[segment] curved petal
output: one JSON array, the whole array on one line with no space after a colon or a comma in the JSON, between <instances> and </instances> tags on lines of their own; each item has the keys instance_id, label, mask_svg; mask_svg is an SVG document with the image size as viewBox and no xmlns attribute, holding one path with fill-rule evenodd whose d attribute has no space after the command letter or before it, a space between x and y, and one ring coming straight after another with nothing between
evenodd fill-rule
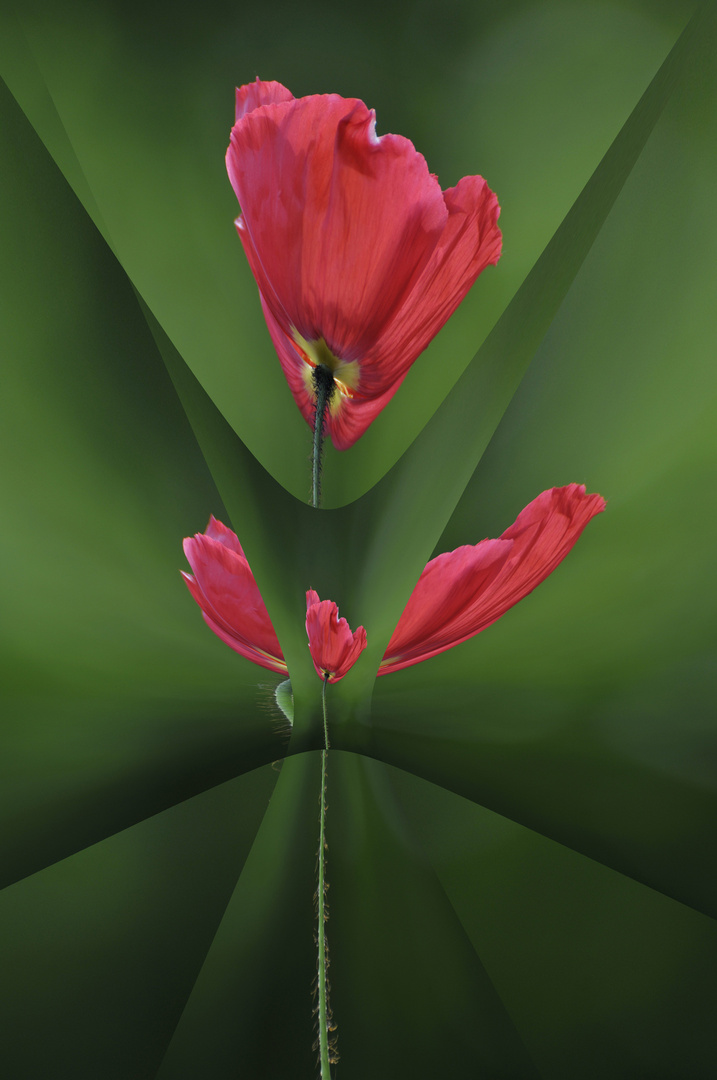
<instances>
[{"instance_id":1,"label":"curved petal","mask_svg":"<svg viewBox=\"0 0 717 1080\"><path fill-rule=\"evenodd\" d=\"M366 631L361 625L353 634L346 619L338 617L338 606L332 601L321 601L315 590L308 590L307 595L307 608L306 627L309 640L309 647L316 672L322 680L328 678L328 682L337 682L350 670L367 643Z\"/></svg>"},{"instance_id":2,"label":"curved petal","mask_svg":"<svg viewBox=\"0 0 717 1080\"><path fill-rule=\"evenodd\" d=\"M204 535L209 538L218 541L244 559L245 557L243 549L235 533L212 515L211 515L206 529Z\"/></svg>"},{"instance_id":3,"label":"curved petal","mask_svg":"<svg viewBox=\"0 0 717 1080\"><path fill-rule=\"evenodd\" d=\"M202 611L202 615L208 627L226 644L235 651L254 663L265 668L285 675L289 673L286 662L276 657L265 654L240 640L225 630L208 615L206 611Z\"/></svg>"},{"instance_id":4,"label":"curved petal","mask_svg":"<svg viewBox=\"0 0 717 1080\"><path fill-rule=\"evenodd\" d=\"M497 223L500 212L497 198L481 176L469 176L460 180L456 187L445 191L444 196L448 214L446 225L430 260L408 298L365 359L366 366L378 365L382 369L389 359L395 374L404 374L454 312L485 267L498 263L502 247L502 235Z\"/></svg>"},{"instance_id":5,"label":"curved petal","mask_svg":"<svg viewBox=\"0 0 717 1080\"><path fill-rule=\"evenodd\" d=\"M289 100L293 100L293 94L281 84L275 81L261 81L258 76L254 83L247 84L235 90L235 122L239 121L246 114L261 106Z\"/></svg>"},{"instance_id":6,"label":"curved petal","mask_svg":"<svg viewBox=\"0 0 717 1080\"><path fill-rule=\"evenodd\" d=\"M302 415L309 425L313 428L315 412L315 399L309 391L305 374L307 365L295 346L275 318L269 305L260 291L261 304L268 330L293 397ZM248 258L253 270L252 258ZM244 243L246 251L248 245Z\"/></svg>"},{"instance_id":7,"label":"curved petal","mask_svg":"<svg viewBox=\"0 0 717 1080\"><path fill-rule=\"evenodd\" d=\"M480 609L483 594L505 564L512 547L511 541L487 539L474 546L462 546L451 552L445 553L430 561L424 569L393 634L386 652L380 671L385 672L384 664L391 664L390 670L395 670L400 658L400 666L407 666L450 647L474 633L473 624Z\"/></svg>"},{"instance_id":8,"label":"curved petal","mask_svg":"<svg viewBox=\"0 0 717 1080\"><path fill-rule=\"evenodd\" d=\"M260 288L281 327L290 333L293 326L307 341L322 338L341 360L357 359L370 347L420 276L444 228L447 212L439 185L409 140L395 135L375 136L375 115L360 101L332 95L318 95L262 106L244 114L233 128L227 158L229 175L242 208L241 222L259 259L254 268Z\"/></svg>"},{"instance_id":9,"label":"curved petal","mask_svg":"<svg viewBox=\"0 0 717 1080\"><path fill-rule=\"evenodd\" d=\"M357 441L392 398L401 385L408 371L399 377L382 393L367 399L361 398L347 398L337 395L338 407L329 413L324 431L329 435L336 450L344 450L349 448ZM313 415L309 422L313 424Z\"/></svg>"},{"instance_id":10,"label":"curved petal","mask_svg":"<svg viewBox=\"0 0 717 1080\"><path fill-rule=\"evenodd\" d=\"M548 489L532 501L498 540L485 540L474 547L462 547L438 557L427 564L392 637L379 669L379 675L410 666L467 640L494 622L545 579L567 555L592 517L605 509L605 500L598 494L586 494L585 485L570 484L565 487Z\"/></svg>"},{"instance_id":11,"label":"curved petal","mask_svg":"<svg viewBox=\"0 0 717 1080\"><path fill-rule=\"evenodd\" d=\"M184 552L195 576L182 573L192 595L201 608L208 624L224 640L239 652L265 666L284 671L286 667L280 645L257 585L235 535L219 522L212 518L206 534L199 534L184 540ZM215 539L209 532L221 532L223 539Z\"/></svg>"}]
</instances>

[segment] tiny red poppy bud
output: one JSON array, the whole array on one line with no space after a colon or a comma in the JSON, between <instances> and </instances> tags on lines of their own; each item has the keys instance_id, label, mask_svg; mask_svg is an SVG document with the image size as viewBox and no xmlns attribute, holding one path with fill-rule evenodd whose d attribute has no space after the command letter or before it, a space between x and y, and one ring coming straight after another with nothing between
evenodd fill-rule
<instances>
[{"instance_id":1,"label":"tiny red poppy bud","mask_svg":"<svg viewBox=\"0 0 717 1080\"><path fill-rule=\"evenodd\" d=\"M306 627L309 640L309 647L316 671L321 678L331 682L339 681L349 671L367 645L367 636L363 625L352 633L346 618L339 618L337 605L332 601L321 601L315 590L309 590L306 595L307 605Z\"/></svg>"}]
</instances>

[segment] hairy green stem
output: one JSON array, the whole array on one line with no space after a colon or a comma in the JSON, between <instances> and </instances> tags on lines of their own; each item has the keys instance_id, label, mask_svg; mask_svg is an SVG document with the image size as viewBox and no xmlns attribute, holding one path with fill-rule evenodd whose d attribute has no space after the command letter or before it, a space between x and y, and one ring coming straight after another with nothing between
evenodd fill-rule
<instances>
[{"instance_id":1,"label":"hairy green stem","mask_svg":"<svg viewBox=\"0 0 717 1080\"><path fill-rule=\"evenodd\" d=\"M329 745L326 706L326 687L328 680L327 675L323 681L322 698L324 733L324 747L321 751L321 763L320 831L319 842L318 875L318 932L317 936L318 952L318 1008L320 1072L321 1080L331 1080L329 1041L330 1014L328 1000L327 978L328 960L328 945L324 928L328 917L325 900L326 883L325 876L326 867L325 862L326 847L325 832L327 763Z\"/></svg>"},{"instance_id":2,"label":"hairy green stem","mask_svg":"<svg viewBox=\"0 0 717 1080\"><path fill-rule=\"evenodd\" d=\"M327 973L329 960L325 925L328 917L326 901L326 853L327 847L325 835L326 817L326 789L329 742L326 703L326 686L329 678L325 675L322 688L322 700L324 739L324 746L321 751L321 777L317 904L317 971L320 1080L331 1080L331 1065L332 1055L329 1044L329 1029L331 1021L328 993ZM326 413L335 389L333 374L327 366L320 364L313 370L313 381L316 397L312 467L312 507L319 508L321 499L321 477L323 438Z\"/></svg>"},{"instance_id":3,"label":"hairy green stem","mask_svg":"<svg viewBox=\"0 0 717 1080\"><path fill-rule=\"evenodd\" d=\"M321 476L323 441L326 412L334 393L335 387L333 374L328 366L319 363L313 370L312 377L316 398L316 408L314 422L314 430L312 464L312 506L316 508L320 507L321 491Z\"/></svg>"}]
</instances>

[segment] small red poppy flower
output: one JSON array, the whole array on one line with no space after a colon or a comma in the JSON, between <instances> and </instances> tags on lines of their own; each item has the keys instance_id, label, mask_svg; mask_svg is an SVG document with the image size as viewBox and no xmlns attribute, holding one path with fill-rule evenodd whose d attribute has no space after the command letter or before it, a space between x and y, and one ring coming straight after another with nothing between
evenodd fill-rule
<instances>
[{"instance_id":1,"label":"small red poppy flower","mask_svg":"<svg viewBox=\"0 0 717 1080\"><path fill-rule=\"evenodd\" d=\"M311 654L315 669L320 677L330 682L337 682L349 671L367 645L367 636L364 627L360 626L352 633L346 619L338 617L338 606L332 601L321 601L315 590L308 590L306 594L307 609L306 626Z\"/></svg>"},{"instance_id":2,"label":"small red poppy flower","mask_svg":"<svg viewBox=\"0 0 717 1080\"><path fill-rule=\"evenodd\" d=\"M394 134L375 135L375 115L362 101L333 95L313 95L297 99L280 83L256 81L236 91L236 120L226 158L228 173L242 210L235 223L259 289L267 325L294 398L311 427L315 416L314 370L321 364L333 374L333 386L325 429L337 449L347 449L360 437L397 390L411 366L460 303L484 267L497 263L501 249L498 200L481 176L468 176L444 192L409 139Z\"/></svg>"},{"instance_id":3,"label":"small red poppy flower","mask_svg":"<svg viewBox=\"0 0 717 1080\"><path fill-rule=\"evenodd\" d=\"M568 554L591 519L606 508L604 499L599 494L586 494L585 485L573 484L545 491L531 502L499 539L486 539L474 546L464 546L431 560L424 569L393 634L378 671L380 676L416 664L465 641L493 623L543 581Z\"/></svg>"}]
</instances>

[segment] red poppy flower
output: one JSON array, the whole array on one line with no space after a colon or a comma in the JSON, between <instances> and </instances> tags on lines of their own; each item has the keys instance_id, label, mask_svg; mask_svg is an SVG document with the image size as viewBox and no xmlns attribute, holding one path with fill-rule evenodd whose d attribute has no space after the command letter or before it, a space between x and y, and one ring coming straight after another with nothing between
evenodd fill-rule
<instances>
[{"instance_id":1,"label":"red poppy flower","mask_svg":"<svg viewBox=\"0 0 717 1080\"><path fill-rule=\"evenodd\" d=\"M464 546L431 560L424 569L393 634L378 671L380 676L416 664L465 641L493 623L544 580L568 554L589 521L606 507L601 495L587 494L584 484L546 490L531 502L499 539L486 539L474 546Z\"/></svg>"},{"instance_id":2,"label":"red poppy flower","mask_svg":"<svg viewBox=\"0 0 717 1080\"><path fill-rule=\"evenodd\" d=\"M354 664L367 644L367 636L363 625L352 633L346 619L338 617L338 606L332 601L321 601L315 590L308 590L306 596L307 608L306 627L309 640L309 646L315 669L320 677L334 683L342 678Z\"/></svg>"},{"instance_id":3,"label":"red poppy flower","mask_svg":"<svg viewBox=\"0 0 717 1080\"><path fill-rule=\"evenodd\" d=\"M259 290L268 328L295 400L308 423L313 427L315 412L314 368L323 364L334 374L334 389L325 428L337 449L346 449L358 439L396 391L411 366L460 303L484 267L497 262L501 248L498 201L481 176L468 176L444 192L409 139L394 134L375 135L375 114L359 100L332 95L313 95L298 99L278 83L257 81L236 91L236 118L226 159L229 176L242 210L235 222Z\"/></svg>"},{"instance_id":4,"label":"red poppy flower","mask_svg":"<svg viewBox=\"0 0 717 1080\"><path fill-rule=\"evenodd\" d=\"M199 605L207 625L230 647L253 662L271 670L287 675L288 669L268 613L239 541L234 532L211 516L206 532L184 540L184 551L195 576L182 572L192 595ZM335 683L346 674L366 646L366 630L361 626L352 634L346 619L338 617L338 606L331 601L321 601L316 592L311 589L307 594L307 611L306 626L312 658L317 672L321 678Z\"/></svg>"},{"instance_id":5,"label":"red poppy flower","mask_svg":"<svg viewBox=\"0 0 717 1080\"><path fill-rule=\"evenodd\" d=\"M466 640L488 627L545 579L567 555L590 520L606 508L601 495L587 494L584 485L571 484L565 487L548 489L531 502L498 540L486 539L474 546L464 546L431 560L423 571L392 636L377 674L382 675L421 662ZM236 535L212 517L205 533L184 540L184 551L196 576L182 573L210 628L228 645L257 664L286 675L288 670L267 611ZM349 671L366 645L366 631L362 626L352 633L346 620L338 617L338 607L331 601L322 601L313 589L307 592L306 626L314 667L321 678L335 683Z\"/></svg>"}]
</instances>

